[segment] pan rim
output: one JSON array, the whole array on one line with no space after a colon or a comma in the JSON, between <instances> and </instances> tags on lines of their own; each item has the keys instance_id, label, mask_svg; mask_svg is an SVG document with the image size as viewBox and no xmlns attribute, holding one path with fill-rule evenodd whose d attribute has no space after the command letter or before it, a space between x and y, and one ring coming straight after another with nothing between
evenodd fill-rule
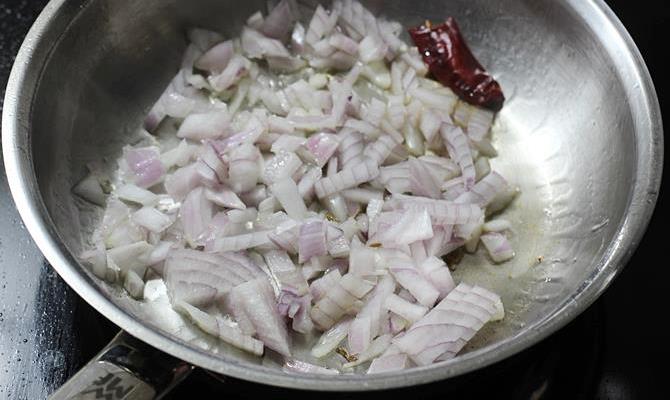
<instances>
[{"instance_id":1,"label":"pan rim","mask_svg":"<svg viewBox=\"0 0 670 400\"><path fill-rule=\"evenodd\" d=\"M653 212L660 185L663 161L663 132L660 109L652 80L637 47L619 20L603 1L565 0L567 4L579 14L590 27L596 26L613 40L606 46L618 49L617 70L623 69L640 87L631 105L635 119L637 161L634 185L624 221L582 290L564 301L554 314L535 322L529 330L444 363L397 372L375 375L343 375L337 378L314 375L291 375L267 367L228 362L177 340L143 323L115 304L96 288L92 280L77 267L77 261L60 241L39 192L31 158L30 143L32 101L40 82L41 72L63 33L90 1L51 0L35 22L22 45L11 72L6 92L2 122L2 143L5 167L12 196L29 232L46 258L66 282L93 307L130 334L167 353L209 370L248 381L290 388L330 391L358 391L396 388L442 380L469 372L497 362L535 344L564 326L594 302L624 267L640 241Z\"/></svg>"}]
</instances>

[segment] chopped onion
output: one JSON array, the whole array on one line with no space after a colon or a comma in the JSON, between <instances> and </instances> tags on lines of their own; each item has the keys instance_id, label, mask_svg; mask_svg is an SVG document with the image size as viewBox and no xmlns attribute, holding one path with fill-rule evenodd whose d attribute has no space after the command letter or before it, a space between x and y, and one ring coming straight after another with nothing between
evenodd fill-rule
<instances>
[{"instance_id":1,"label":"chopped onion","mask_svg":"<svg viewBox=\"0 0 670 400\"><path fill-rule=\"evenodd\" d=\"M333 176L323 178L316 183L315 190L317 197L322 198L346 189L352 188L375 178L379 175L379 169L377 164L372 161L364 161L353 168L345 169Z\"/></svg>"},{"instance_id":2,"label":"chopped onion","mask_svg":"<svg viewBox=\"0 0 670 400\"><path fill-rule=\"evenodd\" d=\"M367 374L383 373L396 371L405 369L409 367L409 359L407 355L402 353L398 354L394 354L380 357L373 359L373 360L368 369Z\"/></svg>"},{"instance_id":3,"label":"chopped onion","mask_svg":"<svg viewBox=\"0 0 670 400\"><path fill-rule=\"evenodd\" d=\"M315 357L320 358L324 357L333 351L346 337L351 323L351 319L344 319L322 334L317 343L311 350L311 354Z\"/></svg>"},{"instance_id":4,"label":"chopped onion","mask_svg":"<svg viewBox=\"0 0 670 400\"><path fill-rule=\"evenodd\" d=\"M298 17L298 13L295 2L292 0L282 0L276 5L262 23L259 29L265 36L283 41L286 39L291 30L291 27Z\"/></svg>"},{"instance_id":5,"label":"chopped onion","mask_svg":"<svg viewBox=\"0 0 670 400\"><path fill-rule=\"evenodd\" d=\"M194 67L207 71L211 73L221 73L227 66L234 54L234 50L232 41L225 41L216 45L211 48L199 58L195 62Z\"/></svg>"},{"instance_id":6,"label":"chopped onion","mask_svg":"<svg viewBox=\"0 0 670 400\"><path fill-rule=\"evenodd\" d=\"M397 314L412 323L417 321L427 313L428 308L424 306L411 303L401 298L394 294L392 294L387 297L384 305L388 310Z\"/></svg>"},{"instance_id":7,"label":"chopped onion","mask_svg":"<svg viewBox=\"0 0 670 400\"><path fill-rule=\"evenodd\" d=\"M287 372L293 372L307 374L337 375L340 373L336 370L315 365L294 359L291 359L286 361L282 369Z\"/></svg>"},{"instance_id":8,"label":"chopped onion","mask_svg":"<svg viewBox=\"0 0 670 400\"><path fill-rule=\"evenodd\" d=\"M310 19L294 0L280 0L266 17L259 11L249 17L238 36L225 41L219 33L200 29L191 30L180 68L146 116L140 142L124 148L109 194L99 166L72 189L79 197L105 207L101 222L89 241L95 245L79 257L97 277L123 286L130 297L144 301L155 301L155 295L145 293L144 277L161 276L172 307L206 333L251 354L262 355L265 346L284 356L283 370L291 373L336 374L369 362L368 373L390 372L454 357L486 322L505 318L500 297L476 286L456 282L442 257L463 247L468 251L487 251L494 262L507 261L514 253L503 233L513 231L510 222L498 219L484 223L485 218L507 206L519 191L491 168L488 158L497 155L489 135L495 114L460 101L452 90L432 80L417 48L403 43L401 23L380 19L355 0L334 0L330 11L319 4ZM334 356L323 362L293 359L289 330L305 335L325 330L311 354L321 359L340 346L348 345L347 363ZM307 28L296 21L308 18Z\"/></svg>"},{"instance_id":9,"label":"chopped onion","mask_svg":"<svg viewBox=\"0 0 670 400\"><path fill-rule=\"evenodd\" d=\"M499 174L494 171L489 174L473 186L471 190L460 195L455 201L458 203L471 203L476 204L483 208L489 205L498 194L504 192L508 185L507 181Z\"/></svg>"},{"instance_id":10,"label":"chopped onion","mask_svg":"<svg viewBox=\"0 0 670 400\"><path fill-rule=\"evenodd\" d=\"M230 133L230 117L225 109L221 109L210 113L191 114L183 121L177 133L177 137L195 140L216 139L226 135Z\"/></svg>"},{"instance_id":11,"label":"chopped onion","mask_svg":"<svg viewBox=\"0 0 670 400\"><path fill-rule=\"evenodd\" d=\"M165 171L159 157L160 153L156 147L138 148L139 149L128 148L124 149L125 158L124 159L131 175L130 178L131 182L142 188L148 188L162 181Z\"/></svg>"},{"instance_id":12,"label":"chopped onion","mask_svg":"<svg viewBox=\"0 0 670 400\"><path fill-rule=\"evenodd\" d=\"M138 225L145 228L154 233L160 233L169 227L173 222L171 218L152 207L144 207L132 214L132 220Z\"/></svg>"},{"instance_id":13,"label":"chopped onion","mask_svg":"<svg viewBox=\"0 0 670 400\"><path fill-rule=\"evenodd\" d=\"M98 179L95 175L89 174L83 179L72 189L73 193L86 200L92 203L100 206L104 206L106 202L106 196Z\"/></svg>"},{"instance_id":14,"label":"chopped onion","mask_svg":"<svg viewBox=\"0 0 670 400\"><path fill-rule=\"evenodd\" d=\"M506 261L514 257L514 252L504 235L496 232L490 232L481 236L480 238L484 246L494 262L499 263Z\"/></svg>"},{"instance_id":15,"label":"chopped onion","mask_svg":"<svg viewBox=\"0 0 670 400\"><path fill-rule=\"evenodd\" d=\"M311 221L307 221L301 225L300 229L298 251L300 263L304 263L313 257L318 257L327 253L326 242L326 226L321 220L313 220Z\"/></svg>"}]
</instances>

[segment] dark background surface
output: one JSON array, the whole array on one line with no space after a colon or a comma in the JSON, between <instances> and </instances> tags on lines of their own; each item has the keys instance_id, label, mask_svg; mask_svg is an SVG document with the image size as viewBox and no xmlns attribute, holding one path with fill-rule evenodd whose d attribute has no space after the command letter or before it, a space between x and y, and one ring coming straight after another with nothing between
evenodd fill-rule
<instances>
[{"instance_id":1,"label":"dark background surface","mask_svg":"<svg viewBox=\"0 0 670 400\"><path fill-rule=\"evenodd\" d=\"M508 360L473 374L450 381L391 393L366 394L365 397L453 398L586 399L645 399L668 398L666 384L670 353L665 320L669 314L668 285L670 274L664 252L668 238L664 215L668 205L667 194L661 190L656 212L645 237L627 267L602 297L586 312L567 327L538 345ZM3 169L0 175L0 399L43 399L92 356L117 329L77 297L51 269L43 259L23 228L9 196ZM670 84L667 77L670 67L667 54L670 22L670 5L662 1L608 0L610 5L634 38L647 63L656 86L664 116L670 116ZM0 88L4 89L14 57L26 32L46 2L42 0L0 0ZM245 398L313 398L315 394L281 391L231 380L222 385L199 370L171 395L172 399L224 396L230 399ZM362 398L356 395L318 394L319 398Z\"/></svg>"}]
</instances>

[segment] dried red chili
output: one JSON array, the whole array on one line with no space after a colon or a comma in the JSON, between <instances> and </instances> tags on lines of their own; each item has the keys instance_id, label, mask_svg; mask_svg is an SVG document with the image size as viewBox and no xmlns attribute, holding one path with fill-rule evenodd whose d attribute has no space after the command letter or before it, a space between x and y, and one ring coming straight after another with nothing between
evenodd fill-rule
<instances>
[{"instance_id":1,"label":"dried red chili","mask_svg":"<svg viewBox=\"0 0 670 400\"><path fill-rule=\"evenodd\" d=\"M496 111L501 109L505 99L499 84L484 68L477 60L468 47L454 18L450 16L444 24L433 26L429 23L410 29L409 32L412 38L434 78L450 88L464 101Z\"/></svg>"}]
</instances>

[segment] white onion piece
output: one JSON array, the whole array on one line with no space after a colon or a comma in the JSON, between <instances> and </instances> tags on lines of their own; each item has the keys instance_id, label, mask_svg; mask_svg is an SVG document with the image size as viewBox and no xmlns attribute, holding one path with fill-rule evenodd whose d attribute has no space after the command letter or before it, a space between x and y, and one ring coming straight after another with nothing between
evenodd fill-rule
<instances>
[{"instance_id":1,"label":"white onion piece","mask_svg":"<svg viewBox=\"0 0 670 400\"><path fill-rule=\"evenodd\" d=\"M294 152L281 151L268 161L265 163L265 167L263 171L263 181L267 184L285 179L290 178L296 173L302 164L298 156Z\"/></svg>"},{"instance_id":2,"label":"white onion piece","mask_svg":"<svg viewBox=\"0 0 670 400\"><path fill-rule=\"evenodd\" d=\"M476 173L474 167L471 151L466 137L460 128L444 123L440 129L441 135L447 146L449 153L452 157L459 165L461 169L465 187L468 191L471 189L475 182Z\"/></svg>"},{"instance_id":3,"label":"white onion piece","mask_svg":"<svg viewBox=\"0 0 670 400\"><path fill-rule=\"evenodd\" d=\"M443 184L443 198L450 201L454 202L458 197L467 192L467 191L463 183L463 179L459 176L448 181Z\"/></svg>"},{"instance_id":4,"label":"white onion piece","mask_svg":"<svg viewBox=\"0 0 670 400\"><path fill-rule=\"evenodd\" d=\"M330 288L337 284L341 277L340 271L336 269L332 269L320 278L313 281L310 285L310 292L314 300L318 301L323 298Z\"/></svg>"},{"instance_id":5,"label":"white onion piece","mask_svg":"<svg viewBox=\"0 0 670 400\"><path fill-rule=\"evenodd\" d=\"M306 31L303 25L299 22L295 24L295 25L291 35L291 46L294 51L299 54L303 53L305 49L305 37Z\"/></svg>"},{"instance_id":6,"label":"white onion piece","mask_svg":"<svg viewBox=\"0 0 670 400\"><path fill-rule=\"evenodd\" d=\"M379 168L377 164L371 161L364 161L356 166L343 170L331 177L325 177L318 181L315 186L315 192L318 198L322 198L338 192L342 190L352 188L375 178L379 175Z\"/></svg>"},{"instance_id":7,"label":"white onion piece","mask_svg":"<svg viewBox=\"0 0 670 400\"><path fill-rule=\"evenodd\" d=\"M238 286L233 290L237 295L236 299L241 302L242 308L254 327L258 338L268 347L285 356L290 356L291 354L288 337L288 333L284 322L281 318L276 309L274 295L267 279L263 277L250 281Z\"/></svg>"},{"instance_id":8,"label":"white onion piece","mask_svg":"<svg viewBox=\"0 0 670 400\"><path fill-rule=\"evenodd\" d=\"M504 235L496 232L490 232L480 236L480 238L489 255L494 262L499 263L509 260L514 257L514 252L512 248Z\"/></svg>"},{"instance_id":9,"label":"white onion piece","mask_svg":"<svg viewBox=\"0 0 670 400\"><path fill-rule=\"evenodd\" d=\"M326 240L326 225L320 220L310 220L302 224L300 228L298 250L299 258L299 262L303 263L314 257L325 255L327 253Z\"/></svg>"},{"instance_id":10,"label":"white onion piece","mask_svg":"<svg viewBox=\"0 0 670 400\"><path fill-rule=\"evenodd\" d=\"M383 191L361 188L356 188L352 189L343 190L341 193L346 199L352 201L362 204L367 204L374 200L382 201L384 195Z\"/></svg>"},{"instance_id":11,"label":"white onion piece","mask_svg":"<svg viewBox=\"0 0 670 400\"><path fill-rule=\"evenodd\" d=\"M495 219L497 220L492 220L485 223L482 227L483 232L487 233L490 232L502 232L507 230L511 230L512 224L510 221L502 219Z\"/></svg>"},{"instance_id":12,"label":"white onion piece","mask_svg":"<svg viewBox=\"0 0 670 400\"><path fill-rule=\"evenodd\" d=\"M282 206L282 207L291 218L299 220L304 219L307 213L307 209L295 183L291 178L286 178L276 182L270 186L270 190Z\"/></svg>"},{"instance_id":13,"label":"white onion piece","mask_svg":"<svg viewBox=\"0 0 670 400\"><path fill-rule=\"evenodd\" d=\"M277 154L283 151L290 152L295 152L299 150L302 145L306 142L305 138L299 136L295 136L288 134L281 134L277 140L273 142L271 149L271 153ZM272 123L269 128L272 132ZM268 121L269 121L273 118L269 118ZM278 132L281 133L287 133L285 132Z\"/></svg>"},{"instance_id":14,"label":"white onion piece","mask_svg":"<svg viewBox=\"0 0 670 400\"><path fill-rule=\"evenodd\" d=\"M394 313L399 315L410 322L413 323L417 321L427 313L428 308L424 306L411 303L394 294L390 294L386 299L384 304L385 308Z\"/></svg>"},{"instance_id":15,"label":"white onion piece","mask_svg":"<svg viewBox=\"0 0 670 400\"><path fill-rule=\"evenodd\" d=\"M414 265L412 259L402 259L396 258L389 261L389 270L399 284L410 292L417 300L421 304L427 307L432 307L440 294L438 290L427 280L423 277Z\"/></svg>"},{"instance_id":16,"label":"white onion piece","mask_svg":"<svg viewBox=\"0 0 670 400\"><path fill-rule=\"evenodd\" d=\"M153 248L154 247L144 241L138 242L113 248L107 251L108 263L111 261L121 269L122 274L129 270L133 271L140 277L144 276L144 274L148 265L148 257Z\"/></svg>"},{"instance_id":17,"label":"white onion piece","mask_svg":"<svg viewBox=\"0 0 670 400\"><path fill-rule=\"evenodd\" d=\"M424 241L417 241L409 245L411 256L413 260L416 265L420 265L428 256L426 248ZM435 237L435 234L432 236Z\"/></svg>"},{"instance_id":18,"label":"white onion piece","mask_svg":"<svg viewBox=\"0 0 670 400\"><path fill-rule=\"evenodd\" d=\"M356 58L355 58L349 54L342 51L337 51L327 57L321 58L313 58L309 61L309 65L314 68L321 69L332 69L342 71L349 69L356 64Z\"/></svg>"},{"instance_id":19,"label":"white onion piece","mask_svg":"<svg viewBox=\"0 0 670 400\"><path fill-rule=\"evenodd\" d=\"M246 209L246 205L240 199L233 191L226 187L222 187L218 189L205 189L205 195L208 200L217 205L226 208L239 209L241 210Z\"/></svg>"},{"instance_id":20,"label":"white onion piece","mask_svg":"<svg viewBox=\"0 0 670 400\"><path fill-rule=\"evenodd\" d=\"M372 284L357 277L351 274L346 274L339 280L338 284L330 289L323 298L315 304L310 313L312 319L318 328L324 330L329 328L333 325L354 306L356 300L359 300L372 289Z\"/></svg>"},{"instance_id":21,"label":"white onion piece","mask_svg":"<svg viewBox=\"0 0 670 400\"><path fill-rule=\"evenodd\" d=\"M384 135L378 138L375 142L369 144L364 151L364 157L374 162L378 165L381 165L388 157L397 144L399 144L392 136Z\"/></svg>"},{"instance_id":22,"label":"white onion piece","mask_svg":"<svg viewBox=\"0 0 670 400\"><path fill-rule=\"evenodd\" d=\"M425 108L421 114L420 125L419 124L420 130L424 137L427 142L431 142L435 137L439 131L442 123L442 119L438 113L434 111L429 108Z\"/></svg>"},{"instance_id":23,"label":"white onion piece","mask_svg":"<svg viewBox=\"0 0 670 400\"><path fill-rule=\"evenodd\" d=\"M207 113L191 114L183 121L177 133L178 138L185 138L194 140L217 139L230 133L230 117L225 109L219 109L219 110Z\"/></svg>"},{"instance_id":24,"label":"white onion piece","mask_svg":"<svg viewBox=\"0 0 670 400\"><path fill-rule=\"evenodd\" d=\"M495 112L478 107L473 107L468 121L466 130L469 137L475 141L480 141L486 137L490 130L495 116Z\"/></svg>"},{"instance_id":25,"label":"white onion piece","mask_svg":"<svg viewBox=\"0 0 670 400\"><path fill-rule=\"evenodd\" d=\"M143 279L133 271L130 270L126 272L125 277L123 282L123 286L127 293L134 299L139 300L143 299L144 295L144 287L145 285Z\"/></svg>"},{"instance_id":26,"label":"white onion piece","mask_svg":"<svg viewBox=\"0 0 670 400\"><path fill-rule=\"evenodd\" d=\"M196 46L201 52L205 52L217 43L223 42L223 36L217 32L200 28L193 28L195 29L190 29L187 33L190 42Z\"/></svg>"},{"instance_id":27,"label":"white onion piece","mask_svg":"<svg viewBox=\"0 0 670 400\"><path fill-rule=\"evenodd\" d=\"M277 281L281 290L289 292L299 297L308 293L309 289L308 284L287 253L283 251L272 250L262 254L270 271Z\"/></svg>"},{"instance_id":28,"label":"white onion piece","mask_svg":"<svg viewBox=\"0 0 670 400\"><path fill-rule=\"evenodd\" d=\"M181 200L190 192L200 184L200 177L194 163L178 169L175 172L167 176L165 180L165 187L168 194L175 200Z\"/></svg>"},{"instance_id":29,"label":"white onion piece","mask_svg":"<svg viewBox=\"0 0 670 400\"><path fill-rule=\"evenodd\" d=\"M205 332L220 339L229 344L243 350L259 356L263 354L263 342L246 335L238 328L227 323L219 318L214 317L183 301L173 304L174 309L188 317L194 323Z\"/></svg>"},{"instance_id":30,"label":"white onion piece","mask_svg":"<svg viewBox=\"0 0 670 400\"><path fill-rule=\"evenodd\" d=\"M507 181L499 174L497 172L493 171L474 185L470 191L464 193L457 198L456 198L455 202L460 203L471 203L476 204L483 208L489 205L498 194L503 192L507 189L508 185Z\"/></svg>"},{"instance_id":31,"label":"white onion piece","mask_svg":"<svg viewBox=\"0 0 670 400\"><path fill-rule=\"evenodd\" d=\"M422 88L415 88L410 90L409 94L423 103L427 107L448 113L451 113L458 99L453 93L449 94L441 94L435 91Z\"/></svg>"},{"instance_id":32,"label":"white onion piece","mask_svg":"<svg viewBox=\"0 0 670 400\"><path fill-rule=\"evenodd\" d=\"M307 153L310 157L310 161L314 162L317 166L322 167L325 165L335 152L340 143L340 138L335 135L324 133L319 133L311 136L309 138L305 144L305 148L307 149Z\"/></svg>"},{"instance_id":33,"label":"white onion piece","mask_svg":"<svg viewBox=\"0 0 670 400\"><path fill-rule=\"evenodd\" d=\"M292 359L286 361L282 369L286 372L293 373L311 374L324 375L338 375L340 372L337 370L323 367L311 364L306 362Z\"/></svg>"},{"instance_id":34,"label":"white onion piece","mask_svg":"<svg viewBox=\"0 0 670 400\"><path fill-rule=\"evenodd\" d=\"M343 130L340 134L342 138L339 147L339 162L343 169L363 161L364 141L363 136L359 133L352 130Z\"/></svg>"},{"instance_id":35,"label":"white onion piece","mask_svg":"<svg viewBox=\"0 0 670 400\"><path fill-rule=\"evenodd\" d=\"M312 356L319 358L325 357L338 347L341 342L346 338L351 323L351 319L344 319L322 334L317 343L312 349L311 352Z\"/></svg>"},{"instance_id":36,"label":"white onion piece","mask_svg":"<svg viewBox=\"0 0 670 400\"><path fill-rule=\"evenodd\" d=\"M86 177L76 184L72 190L74 194L92 203L100 206L104 206L106 202L106 196L98 179L95 175L89 173Z\"/></svg>"},{"instance_id":37,"label":"white onion piece","mask_svg":"<svg viewBox=\"0 0 670 400\"><path fill-rule=\"evenodd\" d=\"M399 354L394 354L382 356L377 358L373 359L367 371L367 374L371 374L391 372L405 369L409 367L409 359L407 355L401 353Z\"/></svg>"},{"instance_id":38,"label":"white onion piece","mask_svg":"<svg viewBox=\"0 0 670 400\"><path fill-rule=\"evenodd\" d=\"M388 49L388 45L380 38L376 36L372 35L367 35L359 44L358 52L360 58L363 63L369 63L375 61L379 61L383 60L385 56Z\"/></svg>"},{"instance_id":39,"label":"white onion piece","mask_svg":"<svg viewBox=\"0 0 670 400\"><path fill-rule=\"evenodd\" d=\"M389 96L387 104L387 117L391 125L395 129L400 129L403 127L405 120L405 116L404 97L400 95L396 96Z\"/></svg>"},{"instance_id":40,"label":"white onion piece","mask_svg":"<svg viewBox=\"0 0 670 400\"><path fill-rule=\"evenodd\" d=\"M409 192L411 189L411 184L409 163L404 162L389 166L380 168L380 174L379 179L380 181L390 193L397 194Z\"/></svg>"},{"instance_id":41,"label":"white onion piece","mask_svg":"<svg viewBox=\"0 0 670 400\"><path fill-rule=\"evenodd\" d=\"M487 215L490 215L502 210L509 206L509 205L516 197L519 193L519 190L516 186L508 184L506 188L497 194L489 204L486 210Z\"/></svg>"},{"instance_id":42,"label":"white onion piece","mask_svg":"<svg viewBox=\"0 0 670 400\"><path fill-rule=\"evenodd\" d=\"M259 161L261 157L258 149L254 146L250 144L244 144L232 149L230 153L229 176L229 183L233 190L238 193L248 191L255 187L260 175L260 168Z\"/></svg>"},{"instance_id":43,"label":"white onion piece","mask_svg":"<svg viewBox=\"0 0 670 400\"><path fill-rule=\"evenodd\" d=\"M305 42L311 45L313 45L331 32L337 23L338 13L333 10L330 14L320 5L318 5L309 24L305 37Z\"/></svg>"},{"instance_id":44,"label":"white onion piece","mask_svg":"<svg viewBox=\"0 0 670 400\"><path fill-rule=\"evenodd\" d=\"M293 115L289 115L288 120L295 129L303 130L313 132L321 130L332 129L336 128L336 123L334 118L329 115L311 115L307 116Z\"/></svg>"},{"instance_id":45,"label":"white onion piece","mask_svg":"<svg viewBox=\"0 0 670 400\"><path fill-rule=\"evenodd\" d=\"M240 37L242 49L246 56L253 59L258 58L274 57L291 58L290 54L286 48L279 40L268 38L256 30L246 27L243 29Z\"/></svg>"},{"instance_id":46,"label":"white onion piece","mask_svg":"<svg viewBox=\"0 0 670 400\"><path fill-rule=\"evenodd\" d=\"M295 21L298 19L298 11L295 2L292 0L282 0L276 5L264 20L259 28L259 29L265 36L283 41L287 38Z\"/></svg>"},{"instance_id":47,"label":"white onion piece","mask_svg":"<svg viewBox=\"0 0 670 400\"><path fill-rule=\"evenodd\" d=\"M352 322L349 329L348 338L348 343L349 351L355 354L363 353L368 347L372 341L370 316L357 316Z\"/></svg>"},{"instance_id":48,"label":"white onion piece","mask_svg":"<svg viewBox=\"0 0 670 400\"><path fill-rule=\"evenodd\" d=\"M431 255L419 264L419 269L424 277L440 292L439 300L443 299L449 292L455 288L455 284L450 271L445 262L439 258Z\"/></svg>"},{"instance_id":49,"label":"white onion piece","mask_svg":"<svg viewBox=\"0 0 670 400\"><path fill-rule=\"evenodd\" d=\"M160 159L164 166L168 170L174 166L183 167L190 163L194 157L196 153L196 147L188 144L186 140L182 140L176 147L161 154Z\"/></svg>"},{"instance_id":50,"label":"white onion piece","mask_svg":"<svg viewBox=\"0 0 670 400\"><path fill-rule=\"evenodd\" d=\"M158 196L150 191L131 184L125 184L117 187L116 192L118 198L122 200L140 204L146 206L152 206L158 202Z\"/></svg>"},{"instance_id":51,"label":"white onion piece","mask_svg":"<svg viewBox=\"0 0 670 400\"><path fill-rule=\"evenodd\" d=\"M152 232L157 233L162 232L170 226L173 222L171 218L152 207L144 207L132 214L132 220L138 225L147 229Z\"/></svg>"},{"instance_id":52,"label":"white onion piece","mask_svg":"<svg viewBox=\"0 0 670 400\"><path fill-rule=\"evenodd\" d=\"M148 188L162 181L165 173L165 170L160 160L160 152L156 147L136 148L127 148L124 148L124 159L129 170L131 182L142 188Z\"/></svg>"},{"instance_id":53,"label":"white onion piece","mask_svg":"<svg viewBox=\"0 0 670 400\"><path fill-rule=\"evenodd\" d=\"M385 115L386 111L386 104L380 100L376 98L372 98L367 105L367 107L365 108L363 116L366 121L374 126L379 127L381 122Z\"/></svg>"},{"instance_id":54,"label":"white onion piece","mask_svg":"<svg viewBox=\"0 0 670 400\"><path fill-rule=\"evenodd\" d=\"M389 200L385 202L385 205L392 209L407 210L416 210L425 209L431 217L432 223L437 224L450 225L465 224L479 221L482 215L482 210L478 206L471 204L460 204L444 200L435 200L421 197L401 195L394 194Z\"/></svg>"},{"instance_id":55,"label":"white onion piece","mask_svg":"<svg viewBox=\"0 0 670 400\"><path fill-rule=\"evenodd\" d=\"M393 278L389 274L381 277L372 292L368 295L367 300L355 319L365 318L369 324L370 340L383 332L382 324L384 323L387 312L384 306L386 299L396 290L396 284Z\"/></svg>"},{"instance_id":56,"label":"white onion piece","mask_svg":"<svg viewBox=\"0 0 670 400\"><path fill-rule=\"evenodd\" d=\"M298 191L301 197L306 201L310 201L314 195L314 187L316 183L322 176L322 172L321 168L313 167L308 170L302 177L298 183Z\"/></svg>"},{"instance_id":57,"label":"white onion piece","mask_svg":"<svg viewBox=\"0 0 670 400\"><path fill-rule=\"evenodd\" d=\"M343 234L336 238L329 240L327 243L328 254L335 258L341 258L349 256L350 248L349 243Z\"/></svg>"},{"instance_id":58,"label":"white onion piece","mask_svg":"<svg viewBox=\"0 0 670 400\"><path fill-rule=\"evenodd\" d=\"M368 348L357 356L357 360L352 362L346 363L341 366L345 369L352 368L356 366L360 365L377 357L384 353L388 348L391 344L392 340L392 335L387 334L377 337L368 347Z\"/></svg>"},{"instance_id":59,"label":"white onion piece","mask_svg":"<svg viewBox=\"0 0 670 400\"><path fill-rule=\"evenodd\" d=\"M483 177L487 176L491 172L491 168L488 157L480 157L475 160L474 165L476 173L476 182L480 181Z\"/></svg>"},{"instance_id":60,"label":"white onion piece","mask_svg":"<svg viewBox=\"0 0 670 400\"><path fill-rule=\"evenodd\" d=\"M263 15L261 11L257 11L257 12L253 14L247 19L246 24L250 27L254 29L259 29L263 26L264 19Z\"/></svg>"},{"instance_id":61,"label":"white onion piece","mask_svg":"<svg viewBox=\"0 0 670 400\"><path fill-rule=\"evenodd\" d=\"M339 50L343 51L351 55L357 55L359 47L358 43L349 37L340 33L333 33L329 38L329 44L335 48Z\"/></svg>"},{"instance_id":62,"label":"white onion piece","mask_svg":"<svg viewBox=\"0 0 670 400\"><path fill-rule=\"evenodd\" d=\"M268 233L268 239L274 244L280 248L296 255L298 251L298 240L300 224L301 223L291 220L279 224L272 232Z\"/></svg>"},{"instance_id":63,"label":"white onion piece","mask_svg":"<svg viewBox=\"0 0 670 400\"><path fill-rule=\"evenodd\" d=\"M291 326L294 331L305 334L309 334L315 329L309 313L311 309L312 298L309 294L301 297L292 304L292 308L289 311L289 316L292 320L292 324ZM293 311L294 307L296 311Z\"/></svg>"},{"instance_id":64,"label":"white onion piece","mask_svg":"<svg viewBox=\"0 0 670 400\"><path fill-rule=\"evenodd\" d=\"M198 239L212 219L214 211L212 204L206 197L204 188L197 188L190 192L184 201L180 210L180 217L183 226L186 239L192 244L197 243Z\"/></svg>"},{"instance_id":65,"label":"white onion piece","mask_svg":"<svg viewBox=\"0 0 670 400\"><path fill-rule=\"evenodd\" d=\"M216 238L212 248L213 251L237 251L244 250L268 244L271 242L268 235L269 235L271 231L261 231L234 236Z\"/></svg>"},{"instance_id":66,"label":"white onion piece","mask_svg":"<svg viewBox=\"0 0 670 400\"><path fill-rule=\"evenodd\" d=\"M107 257L104 244L102 242L98 242L93 249L87 250L81 253L79 257L82 261L90 267L92 272L100 279L105 279L107 271Z\"/></svg>"},{"instance_id":67,"label":"white onion piece","mask_svg":"<svg viewBox=\"0 0 670 400\"><path fill-rule=\"evenodd\" d=\"M379 32L383 39L389 47L389 54L387 54L387 60L389 57L393 58L397 53L401 53L406 51L408 47L398 36L402 33L403 29L402 25L394 21L378 20Z\"/></svg>"},{"instance_id":68,"label":"white onion piece","mask_svg":"<svg viewBox=\"0 0 670 400\"><path fill-rule=\"evenodd\" d=\"M220 92L225 91L233 85L239 82L241 78L247 75L250 67L250 62L245 58L236 54L229 62L224 70L220 74L209 76L208 81L213 89Z\"/></svg>"},{"instance_id":69,"label":"white onion piece","mask_svg":"<svg viewBox=\"0 0 670 400\"><path fill-rule=\"evenodd\" d=\"M440 182L437 177L431 174L426 164L420 160L414 158L410 158L409 161L410 187L413 195L427 197L435 199L441 198Z\"/></svg>"},{"instance_id":70,"label":"white onion piece","mask_svg":"<svg viewBox=\"0 0 670 400\"><path fill-rule=\"evenodd\" d=\"M214 46L207 51L199 58L195 62L194 66L199 69L207 71L211 73L221 73L226 68L234 53L233 42L229 40L220 43Z\"/></svg>"},{"instance_id":71,"label":"white onion piece","mask_svg":"<svg viewBox=\"0 0 670 400\"><path fill-rule=\"evenodd\" d=\"M320 40L312 45L312 54L318 57L322 57L323 58L327 57L337 50L330 44L329 38L325 38Z\"/></svg>"},{"instance_id":72,"label":"white onion piece","mask_svg":"<svg viewBox=\"0 0 670 400\"><path fill-rule=\"evenodd\" d=\"M381 238L384 243L393 243L403 245L407 245L416 241L428 239L434 236L430 217L426 209L421 210L411 210L403 213L399 220L391 225L385 232L380 232Z\"/></svg>"},{"instance_id":73,"label":"white onion piece","mask_svg":"<svg viewBox=\"0 0 670 400\"><path fill-rule=\"evenodd\" d=\"M428 73L428 69L426 65L423 61L421 56L416 46L411 46L404 52L399 55L400 59L406 63L410 67L416 70L417 74L418 75L423 77Z\"/></svg>"}]
</instances>

